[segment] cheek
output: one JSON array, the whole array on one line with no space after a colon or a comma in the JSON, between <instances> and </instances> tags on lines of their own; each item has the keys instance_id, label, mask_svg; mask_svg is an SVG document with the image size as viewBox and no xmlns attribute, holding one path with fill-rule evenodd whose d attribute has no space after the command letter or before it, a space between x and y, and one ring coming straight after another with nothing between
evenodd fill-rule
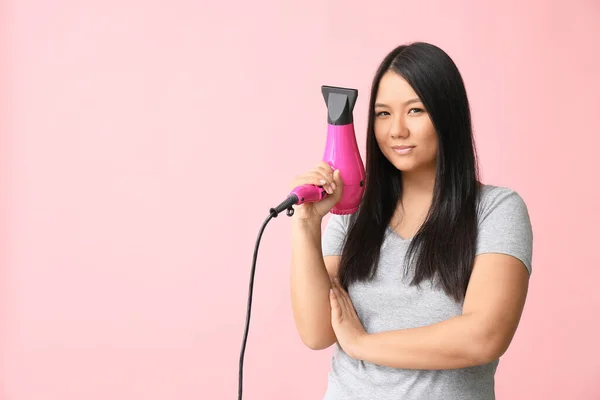
<instances>
[{"instance_id":1,"label":"cheek","mask_svg":"<svg viewBox=\"0 0 600 400\"><path fill-rule=\"evenodd\" d=\"M428 155L435 154L437 153L438 139L435 129L432 124L428 121L419 127L419 141L423 149L427 151Z\"/></svg>"},{"instance_id":2,"label":"cheek","mask_svg":"<svg viewBox=\"0 0 600 400\"><path fill-rule=\"evenodd\" d=\"M427 135L427 145L433 150L437 150L438 140L437 133L436 135L435 131L429 131Z\"/></svg>"},{"instance_id":3,"label":"cheek","mask_svg":"<svg viewBox=\"0 0 600 400\"><path fill-rule=\"evenodd\" d=\"M376 140L379 146L381 146L387 139L387 134L384 128L385 127L382 127L381 123L375 123L374 126L374 132Z\"/></svg>"},{"instance_id":4,"label":"cheek","mask_svg":"<svg viewBox=\"0 0 600 400\"><path fill-rule=\"evenodd\" d=\"M432 132L428 135L427 142L427 146L429 159L433 160L437 157L438 147L438 139L437 135L434 130L433 132Z\"/></svg>"}]
</instances>

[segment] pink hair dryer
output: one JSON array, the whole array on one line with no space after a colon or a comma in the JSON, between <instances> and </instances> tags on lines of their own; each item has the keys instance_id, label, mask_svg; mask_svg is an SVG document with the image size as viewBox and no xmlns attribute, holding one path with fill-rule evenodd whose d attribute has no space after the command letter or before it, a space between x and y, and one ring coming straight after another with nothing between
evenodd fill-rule
<instances>
[{"instance_id":1,"label":"pink hair dryer","mask_svg":"<svg viewBox=\"0 0 600 400\"><path fill-rule=\"evenodd\" d=\"M339 169L344 183L343 193L339 202L332 208L331 213L340 215L351 214L357 211L364 192L365 184L365 169L357 145L353 120L353 111L358 94L357 89L327 86L322 86L321 90L328 109L328 128L326 145L323 160L335 169ZM287 209L287 215L293 215L292 205L298 205L308 202L316 202L328 195L322 186L308 185L303 185L294 188L286 200L277 207L270 209L271 214L275 217L280 212Z\"/></svg>"}]
</instances>

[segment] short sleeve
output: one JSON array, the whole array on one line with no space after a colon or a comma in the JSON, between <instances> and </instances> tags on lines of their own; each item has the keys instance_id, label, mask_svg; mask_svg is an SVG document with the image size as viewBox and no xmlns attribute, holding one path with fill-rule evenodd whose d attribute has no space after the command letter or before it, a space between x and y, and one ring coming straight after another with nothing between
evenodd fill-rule
<instances>
[{"instance_id":1,"label":"short sleeve","mask_svg":"<svg viewBox=\"0 0 600 400\"><path fill-rule=\"evenodd\" d=\"M348 220L348 215L341 215L331 214L323 233L322 238L322 250L323 256L338 256L342 254L344 244L347 232Z\"/></svg>"},{"instance_id":2,"label":"short sleeve","mask_svg":"<svg viewBox=\"0 0 600 400\"><path fill-rule=\"evenodd\" d=\"M533 231L527 206L521 196L513 190L500 187L494 187L485 193L479 206L477 243L476 254L493 253L498 253L510 255L522 261L531 275L532 268Z\"/></svg>"}]
</instances>

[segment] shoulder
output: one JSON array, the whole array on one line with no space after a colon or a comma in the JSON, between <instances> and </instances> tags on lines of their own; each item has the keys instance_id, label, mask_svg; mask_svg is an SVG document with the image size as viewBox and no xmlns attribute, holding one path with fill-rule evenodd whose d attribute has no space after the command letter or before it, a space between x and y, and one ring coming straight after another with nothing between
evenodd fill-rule
<instances>
[{"instance_id":1,"label":"shoulder","mask_svg":"<svg viewBox=\"0 0 600 400\"><path fill-rule=\"evenodd\" d=\"M484 221L491 216L500 214L508 217L513 216L527 217L529 220L529 213L527 205L522 196L514 189L507 187L488 184L481 185L478 201L478 217L480 223Z\"/></svg>"},{"instance_id":2,"label":"shoulder","mask_svg":"<svg viewBox=\"0 0 600 400\"><path fill-rule=\"evenodd\" d=\"M352 214L346 215L340 215L331 213L324 219L325 223L324 235L327 240L332 236L336 236L339 241L342 237L347 235L348 230L351 223Z\"/></svg>"},{"instance_id":3,"label":"shoulder","mask_svg":"<svg viewBox=\"0 0 600 400\"><path fill-rule=\"evenodd\" d=\"M334 225L339 227L346 231L347 230L351 220L353 214L337 214L329 213L328 216L327 221L327 225Z\"/></svg>"},{"instance_id":4,"label":"shoulder","mask_svg":"<svg viewBox=\"0 0 600 400\"><path fill-rule=\"evenodd\" d=\"M531 273L531 263L533 243L533 231L528 209L526 202L518 192L510 188L492 185L483 185L480 191L477 214L478 221L477 248L477 255L488 252L509 254L521 259Z\"/></svg>"},{"instance_id":5,"label":"shoulder","mask_svg":"<svg viewBox=\"0 0 600 400\"><path fill-rule=\"evenodd\" d=\"M326 223L322 238L323 256L337 255L341 255L342 250L346 239L349 225L352 215L341 215L330 213Z\"/></svg>"}]
</instances>

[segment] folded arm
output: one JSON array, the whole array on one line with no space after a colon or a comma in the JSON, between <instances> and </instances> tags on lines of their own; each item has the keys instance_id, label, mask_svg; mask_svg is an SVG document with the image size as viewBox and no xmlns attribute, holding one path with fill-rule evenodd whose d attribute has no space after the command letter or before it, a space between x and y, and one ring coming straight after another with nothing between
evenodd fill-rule
<instances>
[{"instance_id":1,"label":"folded arm","mask_svg":"<svg viewBox=\"0 0 600 400\"><path fill-rule=\"evenodd\" d=\"M484 364L499 358L508 348L516 331L524 306L528 289L529 273L521 261L511 256L502 254L483 254L476 257L461 315L429 326L363 335L357 348L355 358L376 364L395 368L416 369L455 369Z\"/></svg>"}]
</instances>

